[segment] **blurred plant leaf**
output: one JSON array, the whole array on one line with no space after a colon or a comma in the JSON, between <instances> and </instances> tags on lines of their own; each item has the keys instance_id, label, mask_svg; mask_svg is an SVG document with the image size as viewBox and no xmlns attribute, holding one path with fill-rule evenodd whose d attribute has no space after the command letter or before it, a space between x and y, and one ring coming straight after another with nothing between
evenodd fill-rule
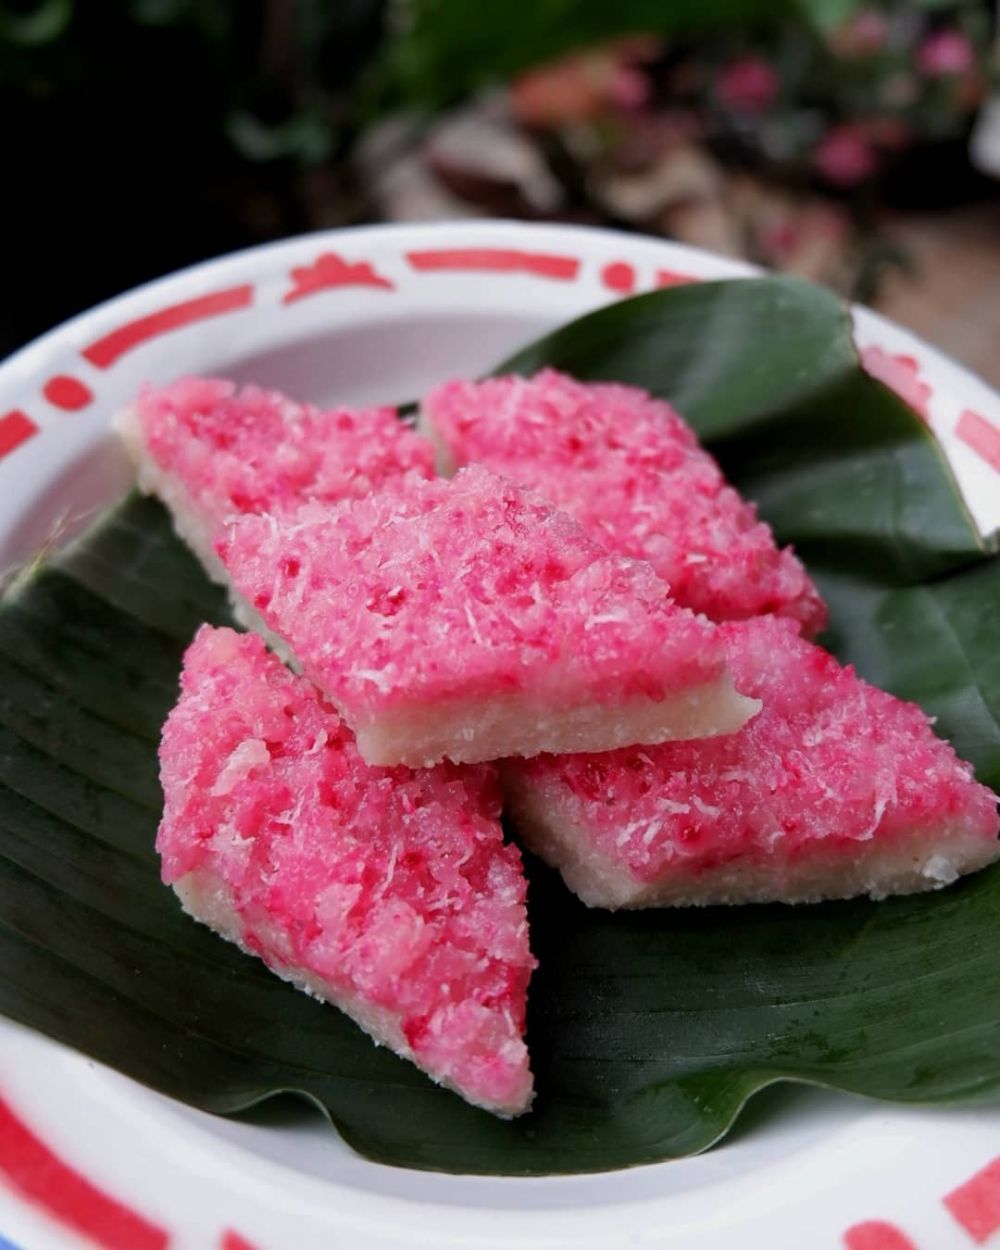
<instances>
[{"instance_id":1,"label":"blurred plant leaf","mask_svg":"<svg viewBox=\"0 0 1000 1250\"><path fill-rule=\"evenodd\" d=\"M798 0L802 14L820 30L830 31L847 22L864 4L864 0Z\"/></svg>"},{"instance_id":2,"label":"blurred plant leaf","mask_svg":"<svg viewBox=\"0 0 1000 1250\"><path fill-rule=\"evenodd\" d=\"M484 84L506 81L524 70L583 47L628 35L643 34L670 36L705 32L717 27L765 23L799 13L798 0L669 0L626 0L617 4L595 3L591 0L537 0L514 11L503 5L470 4L465 0L414 0L407 9L406 27L387 49L387 73L390 81L407 102L435 108L463 97Z\"/></svg>"},{"instance_id":3,"label":"blurred plant leaf","mask_svg":"<svg viewBox=\"0 0 1000 1250\"><path fill-rule=\"evenodd\" d=\"M39 0L25 11L12 11L9 4L0 0L0 40L24 47L35 47L55 41L67 30L73 19L75 0Z\"/></svg>"},{"instance_id":4,"label":"blurred plant leaf","mask_svg":"<svg viewBox=\"0 0 1000 1250\"><path fill-rule=\"evenodd\" d=\"M268 125L247 110L238 110L227 119L227 133L238 151L249 160L260 162L290 159L305 165L318 165L327 160L333 151L334 143L333 133L327 120L315 111L304 111L279 124Z\"/></svg>"}]
</instances>

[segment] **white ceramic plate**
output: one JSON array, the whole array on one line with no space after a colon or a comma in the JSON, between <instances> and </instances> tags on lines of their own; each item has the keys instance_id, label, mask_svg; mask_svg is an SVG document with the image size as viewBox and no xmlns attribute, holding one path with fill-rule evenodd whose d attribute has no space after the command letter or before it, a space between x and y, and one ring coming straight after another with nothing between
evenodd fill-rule
<instances>
[{"instance_id":1,"label":"white ceramic plate","mask_svg":"<svg viewBox=\"0 0 1000 1250\"><path fill-rule=\"evenodd\" d=\"M321 1118L282 1124L283 1110L266 1107L249 1120L222 1120L192 1111L15 1024L0 1022L0 1178L0 1245L35 1250L95 1243L113 1250L212 1247L221 1250L386 1250L417 1246L538 1250L632 1246L655 1250L735 1247L955 1250L983 1242L1000 1231L1000 1109L956 1112L886 1108L851 1098L789 1087L752 1131L740 1127L722 1147L696 1158L597 1176L524 1179L455 1177L373 1165L353 1154ZM475 374L539 333L610 300L675 279L745 276L750 268L680 246L602 231L490 222L369 228L307 236L202 265L112 301L53 331L0 366L0 569L32 554L54 531L68 536L125 488L129 474L106 430L109 417L146 379L162 383L183 372L211 372L282 388L311 401L407 400L449 373ZM1000 400L988 387L912 336L868 312L856 313L858 342L914 357L931 392L930 416L983 532L1000 528Z\"/></svg>"}]
</instances>

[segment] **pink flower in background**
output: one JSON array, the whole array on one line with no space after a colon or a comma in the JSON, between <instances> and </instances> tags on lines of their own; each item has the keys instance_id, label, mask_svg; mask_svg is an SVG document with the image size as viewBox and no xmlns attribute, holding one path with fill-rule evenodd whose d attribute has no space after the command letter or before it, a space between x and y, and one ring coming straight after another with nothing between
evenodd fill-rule
<instances>
[{"instance_id":1,"label":"pink flower in background","mask_svg":"<svg viewBox=\"0 0 1000 1250\"><path fill-rule=\"evenodd\" d=\"M870 346L861 351L862 364L867 372L892 390L922 417L926 422L929 418L928 403L932 394L931 387L921 380L917 359L911 356L889 353L877 346Z\"/></svg>"},{"instance_id":2,"label":"pink flower in background","mask_svg":"<svg viewBox=\"0 0 1000 1250\"><path fill-rule=\"evenodd\" d=\"M917 52L917 64L920 71L927 77L955 76L965 74L975 66L975 51L969 39L957 30L943 30L926 37Z\"/></svg>"},{"instance_id":3,"label":"pink flower in background","mask_svg":"<svg viewBox=\"0 0 1000 1250\"><path fill-rule=\"evenodd\" d=\"M659 40L651 36L638 35L584 51L529 69L511 84L511 100L515 114L522 123L533 126L553 126L594 120L610 106L632 110L640 108L647 102L651 93L651 83L638 64L656 55L660 46Z\"/></svg>"},{"instance_id":4,"label":"pink flower in background","mask_svg":"<svg viewBox=\"0 0 1000 1250\"><path fill-rule=\"evenodd\" d=\"M846 58L870 56L879 52L885 46L889 30L889 24L884 14L873 8L866 7L861 9L832 33L829 40L831 48L839 55Z\"/></svg>"},{"instance_id":5,"label":"pink flower in background","mask_svg":"<svg viewBox=\"0 0 1000 1250\"><path fill-rule=\"evenodd\" d=\"M753 114L765 111L776 98L779 88L779 81L774 69L758 56L745 56L731 62L720 72L716 81L716 94L723 105L734 112Z\"/></svg>"},{"instance_id":6,"label":"pink flower in background","mask_svg":"<svg viewBox=\"0 0 1000 1250\"><path fill-rule=\"evenodd\" d=\"M633 66L621 65L614 72L608 84L607 92L610 102L621 108L629 110L639 109L649 101L651 94L651 84L647 75Z\"/></svg>"},{"instance_id":7,"label":"pink flower in background","mask_svg":"<svg viewBox=\"0 0 1000 1250\"><path fill-rule=\"evenodd\" d=\"M879 164L877 152L859 127L851 124L845 124L832 128L818 145L814 155L815 168L824 180L831 185L843 188L856 186L877 171Z\"/></svg>"},{"instance_id":8,"label":"pink flower in background","mask_svg":"<svg viewBox=\"0 0 1000 1250\"><path fill-rule=\"evenodd\" d=\"M768 262L780 265L786 262L794 253L800 244L802 231L797 221L787 218L765 223L761 228L759 233L758 244L765 258Z\"/></svg>"},{"instance_id":9,"label":"pink flower in background","mask_svg":"<svg viewBox=\"0 0 1000 1250\"><path fill-rule=\"evenodd\" d=\"M782 213L763 225L758 236L758 244L765 259L780 268L818 281L837 264L849 239L851 228L847 214L840 206L818 199L799 205L789 205Z\"/></svg>"}]
</instances>

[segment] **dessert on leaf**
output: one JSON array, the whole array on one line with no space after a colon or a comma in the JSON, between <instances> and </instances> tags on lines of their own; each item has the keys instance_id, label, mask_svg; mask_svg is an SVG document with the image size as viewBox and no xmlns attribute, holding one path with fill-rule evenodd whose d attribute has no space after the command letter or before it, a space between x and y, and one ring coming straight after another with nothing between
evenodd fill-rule
<instances>
[{"instance_id":1,"label":"dessert on leaf","mask_svg":"<svg viewBox=\"0 0 1000 1250\"><path fill-rule=\"evenodd\" d=\"M531 1100L532 1083L523 1036L527 987L532 968L525 904L526 885L518 850L503 843L494 768L445 765L428 771L371 768L362 761L347 728L315 689L288 671L256 637L204 626L186 653L180 698L165 724L160 752L165 807L157 841L165 881L172 885L189 913L264 961L280 976L341 1008L372 1036L469 1101L505 1117L522 1113Z\"/></svg>"},{"instance_id":2,"label":"dessert on leaf","mask_svg":"<svg viewBox=\"0 0 1000 1250\"><path fill-rule=\"evenodd\" d=\"M217 548L249 622L260 621L334 703L357 737L359 751L369 763L430 766L443 758L468 763L514 755L590 750L733 732L759 707L735 691L715 625L674 604L650 565L606 552L578 524L531 493L476 465L445 481L428 482L408 474L375 494L331 507L311 504L279 517L245 515L231 522Z\"/></svg>"},{"instance_id":3,"label":"dessert on leaf","mask_svg":"<svg viewBox=\"0 0 1000 1250\"><path fill-rule=\"evenodd\" d=\"M720 627L737 687L762 700L763 710L737 734L708 740L595 754L508 761L501 767L505 795L516 826L529 847L561 871L568 885L588 904L612 908L767 901L805 902L859 895L881 896L938 888L999 858L997 798L932 730L923 710L870 686L820 648L800 638L793 622L764 617Z\"/></svg>"},{"instance_id":4,"label":"dessert on leaf","mask_svg":"<svg viewBox=\"0 0 1000 1250\"><path fill-rule=\"evenodd\" d=\"M115 423L137 468L139 489L158 496L171 512L176 528L216 581L226 581L213 546L226 520L242 513L279 513L310 499L332 502L368 493L392 477L408 471L433 476L433 451L429 443L401 424L392 408L321 410L256 386L238 387L231 381L189 377L162 388L146 387Z\"/></svg>"},{"instance_id":5,"label":"dessert on leaf","mask_svg":"<svg viewBox=\"0 0 1000 1250\"><path fill-rule=\"evenodd\" d=\"M649 561L678 603L722 622L770 613L796 618L810 637L826 625L826 609L811 579L790 548L778 549L771 530L725 480L715 460L699 445L693 432L668 404L637 388L615 383L585 384L548 368L531 378L509 376L477 382L453 381L434 389L422 404L421 429L439 445L439 466L447 472L467 463L480 463L529 487L576 518L593 538L611 551Z\"/></svg>"}]
</instances>

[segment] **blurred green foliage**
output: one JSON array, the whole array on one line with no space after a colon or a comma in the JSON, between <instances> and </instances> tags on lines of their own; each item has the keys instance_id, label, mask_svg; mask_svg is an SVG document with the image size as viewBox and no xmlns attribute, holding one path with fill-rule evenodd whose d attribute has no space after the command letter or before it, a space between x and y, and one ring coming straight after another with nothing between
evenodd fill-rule
<instances>
[{"instance_id":1,"label":"blurred green foliage","mask_svg":"<svg viewBox=\"0 0 1000 1250\"><path fill-rule=\"evenodd\" d=\"M718 25L759 24L798 14L800 5L820 8L847 2L854 7L861 0L536 0L520 5L462 0L414 0L405 8L409 18L403 35L387 50L384 80L402 99L436 107L463 97L475 88L491 82L504 81L525 68L557 57L567 51L618 37L649 32L660 34L701 32Z\"/></svg>"},{"instance_id":2,"label":"blurred green foliage","mask_svg":"<svg viewBox=\"0 0 1000 1250\"><path fill-rule=\"evenodd\" d=\"M664 36L691 37L718 30L728 33L739 27L759 28L799 21L827 31L847 21L870 0L532 0L527 4L513 5L497 0L412 0L401 8L407 16L404 32L385 49L383 83L399 100L436 107L461 99L478 86L507 80L519 71L577 48L628 35L648 33ZM985 8L983 0L914 0L915 9Z\"/></svg>"},{"instance_id":3,"label":"blurred green foliage","mask_svg":"<svg viewBox=\"0 0 1000 1250\"><path fill-rule=\"evenodd\" d=\"M535 0L519 6L504 0L0 0L0 151L4 164L5 303L0 309L0 353L79 308L184 263L277 235L373 217L376 212L348 157L368 123L398 108L429 113L571 50L637 32L688 41L714 30L727 38L800 23L826 31L846 21L866 0ZM913 0L915 8L963 8L988 21L989 0Z\"/></svg>"}]
</instances>

